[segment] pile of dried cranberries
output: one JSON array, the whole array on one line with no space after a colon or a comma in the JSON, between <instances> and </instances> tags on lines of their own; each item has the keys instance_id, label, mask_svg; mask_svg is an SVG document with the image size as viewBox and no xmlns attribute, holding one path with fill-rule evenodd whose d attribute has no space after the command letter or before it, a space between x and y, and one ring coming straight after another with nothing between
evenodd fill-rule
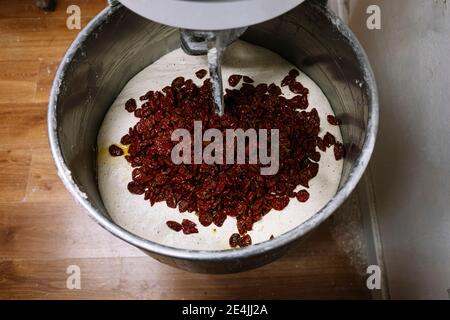
<instances>
[{"instance_id":1,"label":"pile of dried cranberries","mask_svg":"<svg viewBox=\"0 0 450 320\"><path fill-rule=\"evenodd\" d=\"M291 70L281 83L297 95L290 99L284 98L280 87L273 83L269 85L262 83L255 86L253 80L246 76L234 75L229 78L230 87L235 87L242 81L241 89L227 89L225 97L226 113L222 116L215 115L210 82L207 78L199 88L192 80L179 77L160 91L150 91L139 98L143 103L139 108L134 98L126 102L125 109L141 120L120 140L121 144L129 146L126 160L133 166L132 180L128 185L129 192L144 196L152 205L157 202L165 201L170 208L178 208L180 212L195 212L203 226L215 225L220 228L228 216L236 218L238 233L230 237L230 247L251 245L251 237L246 233L252 229L252 225L273 209L282 211L294 197L301 202L309 200L309 193L305 190L294 192L298 185L309 188L309 181L317 175L321 156L317 149L324 151L333 145L336 160L340 160L345 154L344 146L328 132L323 138L319 137L320 119L316 109L307 112L309 90L296 80L299 74L298 70ZM176 165L171 160L171 152L176 143L171 141L172 132L178 128L188 129L193 134L194 121L201 121L203 129L216 128L225 133L225 129L279 129L279 172L271 176L260 175L260 165L224 164L209 165L205 164ZM186 234L197 233L196 224L184 218L182 223L168 221L167 226L177 232L182 230ZM124 155L113 145L109 148L112 156ZM339 121L331 115L327 119L330 124L339 125ZM199 70L196 74L199 79L206 75L206 70Z\"/></svg>"}]
</instances>

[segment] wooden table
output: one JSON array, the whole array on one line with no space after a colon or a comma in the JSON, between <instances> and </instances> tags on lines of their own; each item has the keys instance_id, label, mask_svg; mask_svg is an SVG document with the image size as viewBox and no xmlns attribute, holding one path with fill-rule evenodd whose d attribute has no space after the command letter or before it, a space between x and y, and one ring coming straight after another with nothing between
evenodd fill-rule
<instances>
[{"instance_id":1,"label":"wooden table","mask_svg":"<svg viewBox=\"0 0 450 320\"><path fill-rule=\"evenodd\" d=\"M56 12L46 13L36 8L32 0L9 1L0 0L0 144L0 298L65 299L126 299L130 298L163 299L318 298L369 298L370 294L365 287L365 279L359 274L333 236L333 221L325 223L297 250L270 265L253 271L231 275L200 275L178 270L161 264L97 226L72 199L58 178L47 143L46 118L48 95L55 72L61 58L79 30L66 29L67 7L76 3L81 9L82 27L106 5L106 1L78 0L59 1ZM81 267L81 290L70 290L66 288L67 269L71 264Z\"/></svg>"}]
</instances>

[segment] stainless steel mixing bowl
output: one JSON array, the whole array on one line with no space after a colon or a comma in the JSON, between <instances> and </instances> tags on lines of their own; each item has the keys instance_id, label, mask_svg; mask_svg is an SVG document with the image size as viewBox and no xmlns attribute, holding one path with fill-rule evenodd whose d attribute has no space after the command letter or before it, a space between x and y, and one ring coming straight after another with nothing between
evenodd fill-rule
<instances>
[{"instance_id":1,"label":"stainless steel mixing bowl","mask_svg":"<svg viewBox=\"0 0 450 320\"><path fill-rule=\"evenodd\" d=\"M266 264L280 257L332 214L344 201L356 186L367 166L373 150L378 126L378 101L376 85L367 57L354 35L346 26L323 6L308 1L288 13L271 21L250 27L242 39L278 53L307 74L321 87L330 101L335 112L342 121L342 135L348 151L339 190L326 206L300 226L270 241L237 250L217 251L200 251L179 249L165 246L146 240L128 232L113 222L108 215L98 190L96 176L96 142L98 130L107 111L115 98L130 78L157 59L179 46L179 36L176 29L149 21L131 12L120 5L107 8L94 19L80 33L61 62L51 92L48 115L49 141L58 172L66 187L93 219L112 234L137 247L161 262L191 271L210 273L227 273L243 271Z\"/></svg>"}]
</instances>

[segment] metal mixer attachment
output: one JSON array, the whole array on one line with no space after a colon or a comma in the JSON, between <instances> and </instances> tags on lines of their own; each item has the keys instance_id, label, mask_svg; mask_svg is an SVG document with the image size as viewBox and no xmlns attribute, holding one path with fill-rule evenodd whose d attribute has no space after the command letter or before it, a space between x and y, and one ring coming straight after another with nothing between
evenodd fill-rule
<instances>
[{"instance_id":1,"label":"metal mixer attachment","mask_svg":"<svg viewBox=\"0 0 450 320\"><path fill-rule=\"evenodd\" d=\"M221 68L222 60L226 47L240 37L245 31L247 27L242 28L213 31L200 31L184 29L180 29L181 48L189 55L207 55L208 59L209 68L216 113L221 116L224 114L223 83Z\"/></svg>"}]
</instances>

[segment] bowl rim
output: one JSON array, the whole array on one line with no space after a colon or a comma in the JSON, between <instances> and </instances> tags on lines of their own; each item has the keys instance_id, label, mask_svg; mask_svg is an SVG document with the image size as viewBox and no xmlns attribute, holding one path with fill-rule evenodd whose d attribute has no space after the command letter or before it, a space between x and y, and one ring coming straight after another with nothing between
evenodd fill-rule
<instances>
[{"instance_id":1,"label":"bowl rim","mask_svg":"<svg viewBox=\"0 0 450 320\"><path fill-rule=\"evenodd\" d=\"M363 67L364 79L368 93L368 119L365 140L360 154L356 160L347 180L334 196L324 207L303 223L291 230L271 240L236 250L193 250L171 247L147 240L128 231L116 224L111 220L100 213L91 203L85 193L81 191L73 179L62 154L58 138L57 111L58 98L61 84L69 63L85 40L96 28L107 20L113 13L124 8L122 5L111 6L106 8L101 12L80 32L67 51L59 66L54 79L49 99L47 119L48 123L48 135L51 152L60 178L73 197L87 210L89 216L102 227L117 237L137 247L162 256L193 261L215 261L236 260L261 255L279 248L289 245L308 233L328 218L348 197L357 185L367 167L374 149L378 129L379 115L379 104L377 87L372 69L366 53L354 34L335 14L326 8L312 4L317 9L323 11L338 30L349 42L358 60Z\"/></svg>"}]
</instances>

